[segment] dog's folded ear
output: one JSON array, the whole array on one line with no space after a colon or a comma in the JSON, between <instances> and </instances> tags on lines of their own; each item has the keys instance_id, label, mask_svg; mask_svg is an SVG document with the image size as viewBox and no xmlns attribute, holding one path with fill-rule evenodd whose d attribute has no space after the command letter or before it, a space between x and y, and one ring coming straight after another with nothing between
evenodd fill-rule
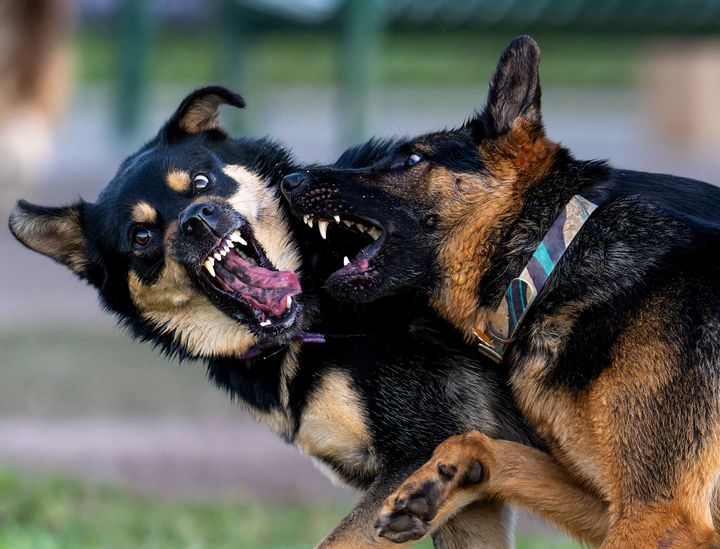
<instances>
[{"instance_id":1,"label":"dog's folded ear","mask_svg":"<svg viewBox=\"0 0 720 549\"><path fill-rule=\"evenodd\" d=\"M491 80L486 105L481 117L484 137L493 137L503 135L509 131L517 119L521 118L532 124L541 125L540 101L541 95L539 76L540 48L530 36L521 36L512 41L503 52Z\"/></svg>"},{"instance_id":2,"label":"dog's folded ear","mask_svg":"<svg viewBox=\"0 0 720 549\"><path fill-rule=\"evenodd\" d=\"M221 131L219 109L221 105L225 104L244 109L245 103L241 96L221 86L208 86L196 90L187 96L181 103L176 111L161 130L161 135L169 140L184 134L195 134L212 130Z\"/></svg>"},{"instance_id":3,"label":"dog's folded ear","mask_svg":"<svg viewBox=\"0 0 720 549\"><path fill-rule=\"evenodd\" d=\"M86 240L83 234L81 223L85 203L81 201L72 205L64 207L43 207L20 200L10 214L9 227L13 235L22 243L29 248L47 256L65 265L78 275L84 276L88 266L88 258Z\"/></svg>"}]
</instances>

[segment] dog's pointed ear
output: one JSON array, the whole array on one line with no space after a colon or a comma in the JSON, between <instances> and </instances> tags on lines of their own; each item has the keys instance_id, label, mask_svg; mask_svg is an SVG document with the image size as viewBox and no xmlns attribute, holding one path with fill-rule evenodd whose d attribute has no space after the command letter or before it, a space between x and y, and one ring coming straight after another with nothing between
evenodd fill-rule
<instances>
[{"instance_id":1,"label":"dog's pointed ear","mask_svg":"<svg viewBox=\"0 0 720 549\"><path fill-rule=\"evenodd\" d=\"M486 106L481 116L486 136L499 136L508 132L519 117L532 124L541 125L541 114L540 110L541 92L539 77L540 47L530 36L522 36L513 40L504 51L491 79Z\"/></svg>"},{"instance_id":2,"label":"dog's pointed ear","mask_svg":"<svg viewBox=\"0 0 720 549\"><path fill-rule=\"evenodd\" d=\"M161 134L168 140L183 134L195 134L212 130L221 130L219 112L220 106L225 104L241 108L245 108L245 101L241 96L221 86L208 86L196 90L187 96L181 103L176 111L161 130Z\"/></svg>"},{"instance_id":3,"label":"dog's pointed ear","mask_svg":"<svg viewBox=\"0 0 720 549\"><path fill-rule=\"evenodd\" d=\"M67 207L46 207L35 205L21 199L10 214L9 227L13 235L24 245L65 265L81 277L85 277L88 266L88 256L86 240L82 230L83 210L87 203L80 201Z\"/></svg>"}]
</instances>

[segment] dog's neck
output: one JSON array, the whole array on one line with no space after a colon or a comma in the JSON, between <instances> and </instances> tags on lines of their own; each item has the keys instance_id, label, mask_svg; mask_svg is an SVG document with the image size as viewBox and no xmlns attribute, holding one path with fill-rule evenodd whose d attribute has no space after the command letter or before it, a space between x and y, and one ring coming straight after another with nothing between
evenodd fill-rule
<instances>
[{"instance_id":1,"label":"dog's neck","mask_svg":"<svg viewBox=\"0 0 720 549\"><path fill-rule=\"evenodd\" d=\"M548 149L552 154L552 161L536 180L519 185L504 181L492 181L465 194L455 213L449 218L444 241L439 254L439 263L444 275L432 299L433 307L463 333L467 341L476 341L475 329L487 327L513 278L519 276L549 229L573 195L585 193L593 182L601 181L609 177L609 167L603 162L575 160L566 149L556 146Z\"/></svg>"},{"instance_id":2,"label":"dog's neck","mask_svg":"<svg viewBox=\"0 0 720 549\"><path fill-rule=\"evenodd\" d=\"M518 123L506 137L480 143L479 148L490 175L478 174L476 183L468 188L443 220L442 227L445 237L439 251L439 265L443 276L431 299L432 306L463 333L468 341L475 340L474 327L485 325L497 304L497 296L491 291L492 300L485 297L485 287L504 288L510 280L488 280L487 275L498 263L498 250L510 241L519 240L512 246L523 251L528 244L537 245L541 236L533 234L533 227L522 227L525 207L528 200L547 180L551 179L559 163L570 155L556 143L546 139L542 127L531 127Z\"/></svg>"}]
</instances>

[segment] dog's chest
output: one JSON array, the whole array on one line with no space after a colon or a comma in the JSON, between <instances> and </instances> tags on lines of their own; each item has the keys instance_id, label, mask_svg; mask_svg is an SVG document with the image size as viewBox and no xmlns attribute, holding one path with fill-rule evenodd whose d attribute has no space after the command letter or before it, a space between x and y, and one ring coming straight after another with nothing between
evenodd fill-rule
<instances>
[{"instance_id":1,"label":"dog's chest","mask_svg":"<svg viewBox=\"0 0 720 549\"><path fill-rule=\"evenodd\" d=\"M518 406L532 427L547 444L555 458L578 479L589 480L597 487L602 485L601 476L601 467L595 458L597 454L594 450L596 442L593 432L591 418L586 417L587 409L578 399L557 388L548 387L543 381L547 365L544 357L525 357L523 366L517 369L511 379L513 393Z\"/></svg>"}]
</instances>

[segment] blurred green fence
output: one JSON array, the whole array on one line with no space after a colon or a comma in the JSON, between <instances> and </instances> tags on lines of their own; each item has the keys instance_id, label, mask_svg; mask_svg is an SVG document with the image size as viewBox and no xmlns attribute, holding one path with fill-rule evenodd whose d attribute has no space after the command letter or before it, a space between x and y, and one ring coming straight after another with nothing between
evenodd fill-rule
<instances>
[{"instance_id":1,"label":"blurred green fence","mask_svg":"<svg viewBox=\"0 0 720 549\"><path fill-rule=\"evenodd\" d=\"M278 29L321 28L335 37L339 93L338 112L341 119L341 140L346 143L366 138L370 91L376 83L376 57L383 30L392 27L422 27L441 31L455 28L508 29L515 33L542 30L603 32L714 33L720 30L720 0L375 0L216 0L211 3L219 36L217 60L219 73L239 89L253 90L257 80L251 60L257 42L265 32ZM118 65L118 121L121 132L132 133L142 117L142 97L149 84L146 59L153 40L155 26L153 21L155 2L143 0L121 0L118 13L120 28L117 41L120 54Z\"/></svg>"}]
</instances>

